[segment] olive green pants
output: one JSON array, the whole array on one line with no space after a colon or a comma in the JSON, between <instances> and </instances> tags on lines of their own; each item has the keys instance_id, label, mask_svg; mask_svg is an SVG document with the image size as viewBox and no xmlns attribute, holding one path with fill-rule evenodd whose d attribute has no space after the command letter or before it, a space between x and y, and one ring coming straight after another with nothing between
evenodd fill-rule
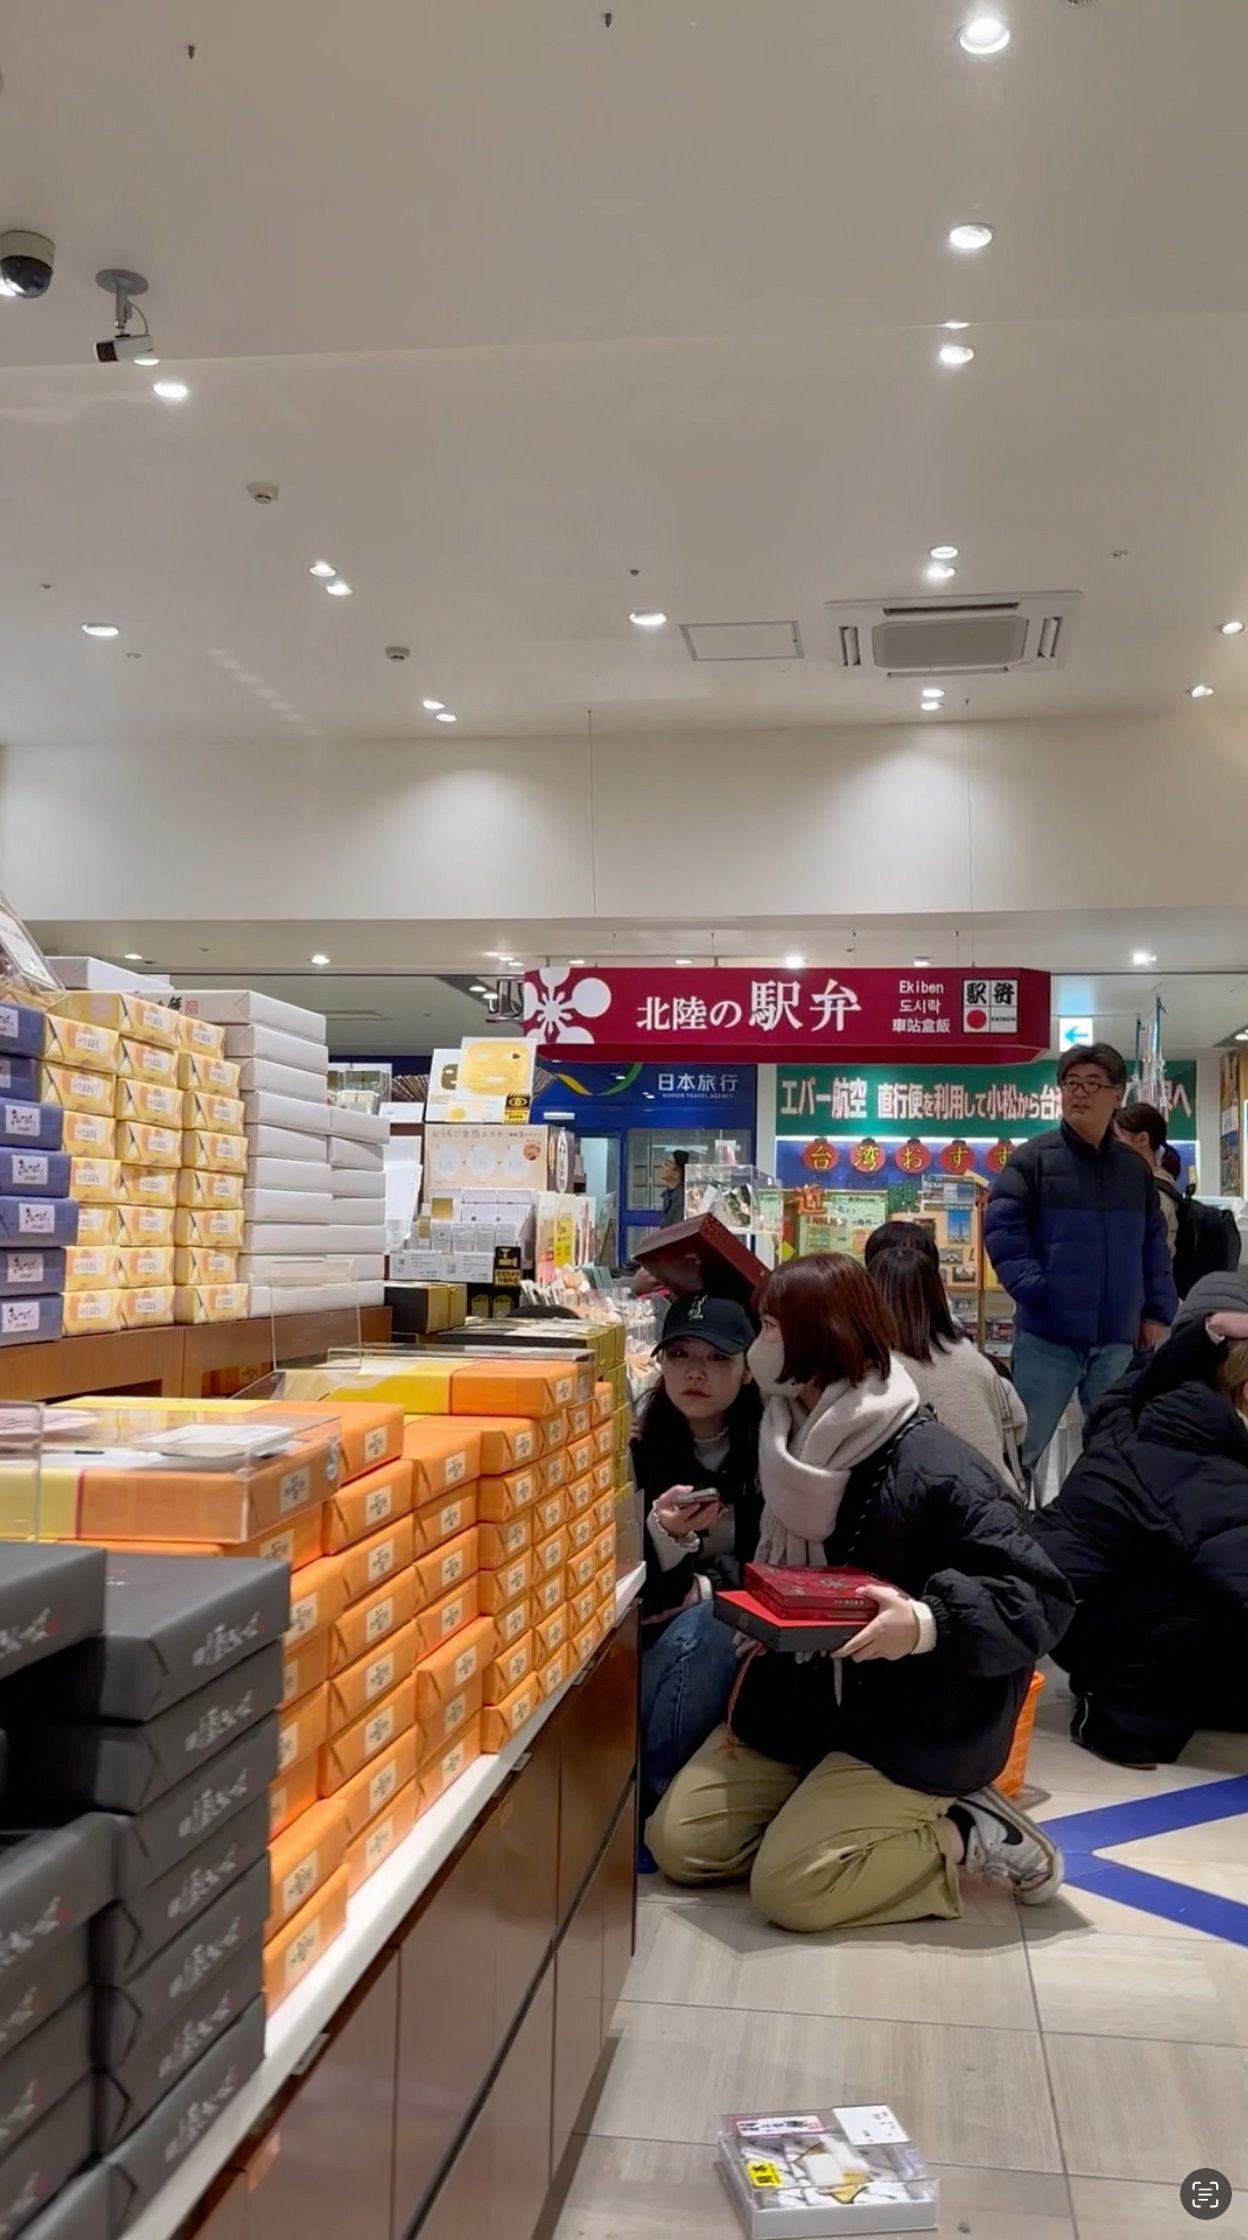
<instances>
[{"instance_id":1,"label":"olive green pants","mask_svg":"<svg viewBox=\"0 0 1248 2240\"><path fill-rule=\"evenodd\" d=\"M840 1753L831 1754L803 1779L798 1770L729 1740L722 1725L676 1776L647 1827L646 1840L659 1868L674 1882L694 1886L749 1879L751 1899L763 1915L782 1928L802 1932L883 1925L931 1917L958 1919L962 1913L958 1871L948 1849L947 1801L898 1786L867 1765Z\"/></svg>"}]
</instances>

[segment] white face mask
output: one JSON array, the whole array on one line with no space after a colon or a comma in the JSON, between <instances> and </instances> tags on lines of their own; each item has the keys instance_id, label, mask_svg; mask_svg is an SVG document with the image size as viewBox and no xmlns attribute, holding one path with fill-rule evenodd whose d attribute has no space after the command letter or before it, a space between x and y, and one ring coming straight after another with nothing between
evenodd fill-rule
<instances>
[{"instance_id":1,"label":"white face mask","mask_svg":"<svg viewBox=\"0 0 1248 2240\"><path fill-rule=\"evenodd\" d=\"M795 1381L784 1376L785 1348L783 1339L778 1332L773 1335L765 1333L755 1339L746 1355L747 1365L755 1382L765 1397L794 1392L798 1389Z\"/></svg>"}]
</instances>

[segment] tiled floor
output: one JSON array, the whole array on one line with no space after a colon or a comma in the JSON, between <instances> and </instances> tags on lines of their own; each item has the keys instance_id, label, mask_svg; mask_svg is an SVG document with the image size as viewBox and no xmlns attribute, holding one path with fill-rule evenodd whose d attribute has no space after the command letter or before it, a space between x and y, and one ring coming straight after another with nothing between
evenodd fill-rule
<instances>
[{"instance_id":1,"label":"tiled floor","mask_svg":"<svg viewBox=\"0 0 1248 2240\"><path fill-rule=\"evenodd\" d=\"M966 2240L1182 2240L1197 2228L1179 2203L1179 2183L1198 2167L1219 2168L1242 2193L1216 2225L1222 2240L1248 2240L1248 1946L1221 1940L1188 1920L1173 1922L1076 1886L1048 1909L1018 1910L1008 1894L969 1885L966 1920L817 1939L791 1938L761 1923L740 1891L699 1896L643 1881L636 1958L614 2026L612 2048L554 2240L733 2240L739 2229L715 2175L710 2147L721 2112L802 2102L891 2101L939 2171L942 2233ZM1041 1819L1098 1811L1248 1773L1248 1736L1202 1736L1181 1766L1142 1776L1110 1768L1072 1745L1062 1678L1051 1673L1033 1745L1028 1803ZM1248 1908L1248 1812L1105 1847L1103 1857Z\"/></svg>"}]
</instances>

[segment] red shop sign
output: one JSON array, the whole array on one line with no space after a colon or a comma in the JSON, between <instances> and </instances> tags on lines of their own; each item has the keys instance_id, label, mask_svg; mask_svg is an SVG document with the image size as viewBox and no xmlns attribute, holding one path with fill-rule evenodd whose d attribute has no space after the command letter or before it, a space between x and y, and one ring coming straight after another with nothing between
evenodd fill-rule
<instances>
[{"instance_id":1,"label":"red shop sign","mask_svg":"<svg viewBox=\"0 0 1248 2240\"><path fill-rule=\"evenodd\" d=\"M542 1054L591 1053L601 1059L691 1058L756 1062L803 1057L864 1062L906 1055L919 1062L1021 1060L1041 1055L1051 1043L1049 974L1037 970L940 969L819 969L787 974L759 968L605 968L553 965L525 976L525 1029Z\"/></svg>"}]
</instances>

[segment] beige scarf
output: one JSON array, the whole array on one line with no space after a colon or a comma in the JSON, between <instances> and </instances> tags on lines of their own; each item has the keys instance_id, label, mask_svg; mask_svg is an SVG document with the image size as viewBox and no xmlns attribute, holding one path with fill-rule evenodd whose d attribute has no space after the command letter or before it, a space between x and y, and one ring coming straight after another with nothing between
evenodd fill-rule
<instances>
[{"instance_id":1,"label":"beige scarf","mask_svg":"<svg viewBox=\"0 0 1248 2240\"><path fill-rule=\"evenodd\" d=\"M909 1421L920 1405L919 1394L908 1373L894 1357L887 1380L873 1372L856 1387L843 1380L828 1386L810 1413L789 1395L775 1394L767 1404L760 1429L759 1476L765 1508L756 1559L761 1563L800 1567L825 1565L824 1544L834 1528L851 1470L885 1444Z\"/></svg>"}]
</instances>

